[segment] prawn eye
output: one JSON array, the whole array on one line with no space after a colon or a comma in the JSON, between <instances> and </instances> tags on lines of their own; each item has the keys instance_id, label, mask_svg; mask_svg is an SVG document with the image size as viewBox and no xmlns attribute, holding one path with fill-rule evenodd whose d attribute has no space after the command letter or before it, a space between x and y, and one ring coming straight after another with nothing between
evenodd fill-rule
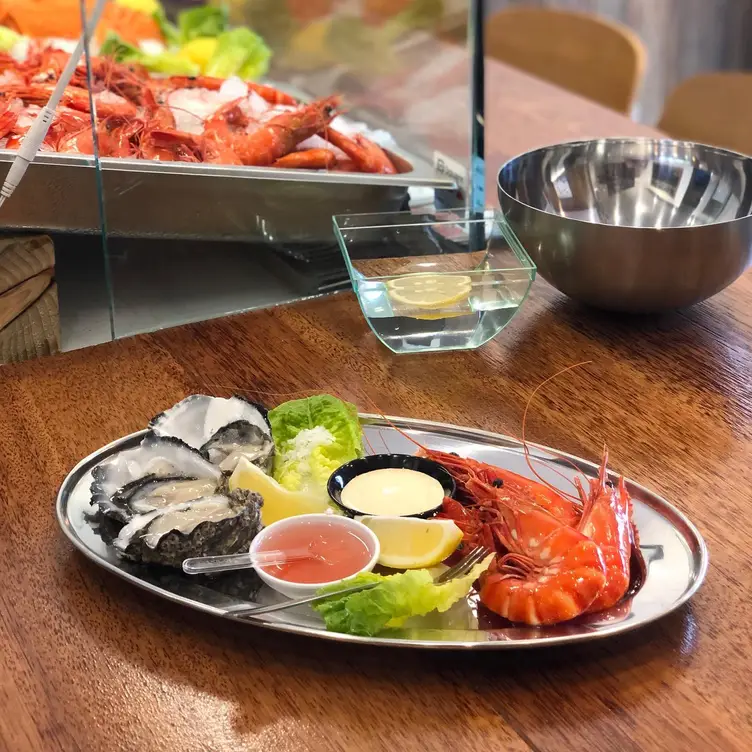
<instances>
[{"instance_id":1,"label":"prawn eye","mask_svg":"<svg viewBox=\"0 0 752 752\"><path fill-rule=\"evenodd\" d=\"M503 480L499 478L495 478L492 482L493 487L498 488L504 487L503 486Z\"/></svg>"}]
</instances>

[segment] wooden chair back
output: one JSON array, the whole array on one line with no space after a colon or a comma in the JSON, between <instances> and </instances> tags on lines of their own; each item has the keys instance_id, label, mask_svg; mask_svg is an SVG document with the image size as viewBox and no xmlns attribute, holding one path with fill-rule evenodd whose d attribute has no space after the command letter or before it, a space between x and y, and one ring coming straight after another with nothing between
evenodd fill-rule
<instances>
[{"instance_id":1,"label":"wooden chair back","mask_svg":"<svg viewBox=\"0 0 752 752\"><path fill-rule=\"evenodd\" d=\"M619 112L629 114L644 72L646 56L645 48L639 37L626 27L590 14L544 8L508 8L493 15L486 21L486 54Z\"/></svg>"},{"instance_id":2,"label":"wooden chair back","mask_svg":"<svg viewBox=\"0 0 752 752\"><path fill-rule=\"evenodd\" d=\"M679 84L667 98L658 128L673 138L692 141L719 146L739 152L752 155L752 73L729 71L701 74L690 78Z\"/></svg>"}]
</instances>

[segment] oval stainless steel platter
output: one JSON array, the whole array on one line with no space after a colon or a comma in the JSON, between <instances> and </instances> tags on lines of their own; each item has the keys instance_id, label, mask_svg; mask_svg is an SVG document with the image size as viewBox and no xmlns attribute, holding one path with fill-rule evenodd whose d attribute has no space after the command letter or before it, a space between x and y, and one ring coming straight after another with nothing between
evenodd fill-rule
<instances>
[{"instance_id":1,"label":"oval stainless steel platter","mask_svg":"<svg viewBox=\"0 0 752 752\"><path fill-rule=\"evenodd\" d=\"M412 621L400 629L370 638L327 632L321 619L307 606L255 617L236 617L231 608L251 602L267 605L283 598L260 583L252 572L240 572L206 583L176 571L125 562L119 559L86 522L92 469L109 455L138 443L146 432L141 431L114 441L81 461L62 483L57 500L57 517L64 533L83 554L101 566L136 585L172 601L211 614L270 629L336 641L396 647L485 650L530 648L593 640L623 633L657 620L684 604L699 589L708 568L708 553L704 541L694 525L666 500L632 481L626 482L634 503L634 518L647 568L644 584L634 596L611 610L548 628L528 628L505 623L480 607L472 596L443 614L432 614ZM365 444L375 452L413 453L416 448L410 438L433 449L453 452L511 470L527 477L533 477L523 455L520 442L507 436L422 420L362 415ZM573 479L578 471L593 478L598 473L596 464L579 458L537 447L530 450L533 458L547 462L536 464L536 471L555 486L571 491L566 479Z\"/></svg>"}]
</instances>

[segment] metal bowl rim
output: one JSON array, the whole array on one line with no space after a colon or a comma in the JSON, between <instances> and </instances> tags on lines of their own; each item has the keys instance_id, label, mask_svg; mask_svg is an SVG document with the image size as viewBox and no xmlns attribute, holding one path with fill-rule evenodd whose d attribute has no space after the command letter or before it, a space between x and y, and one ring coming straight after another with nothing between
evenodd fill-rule
<instances>
[{"instance_id":1,"label":"metal bowl rim","mask_svg":"<svg viewBox=\"0 0 752 752\"><path fill-rule=\"evenodd\" d=\"M509 166L518 160L536 153L549 150L555 147L577 146L600 142L621 143L634 143L675 144L693 147L700 147L726 156L738 158L752 165L752 157L742 153L720 147L693 141L664 138L642 137L630 137L624 136L587 139L580 139L552 143L519 153L502 164L497 173L496 183L497 191L521 206L541 214L588 226L599 227L611 227L623 230L629 230L666 233L672 231L697 230L701 228L728 225L744 221L752 217L752 211L748 215L727 220L711 222L701 225L659 228L630 225L614 225L571 217L546 211L526 203L512 196L502 187L500 179L502 172Z\"/></svg>"}]
</instances>

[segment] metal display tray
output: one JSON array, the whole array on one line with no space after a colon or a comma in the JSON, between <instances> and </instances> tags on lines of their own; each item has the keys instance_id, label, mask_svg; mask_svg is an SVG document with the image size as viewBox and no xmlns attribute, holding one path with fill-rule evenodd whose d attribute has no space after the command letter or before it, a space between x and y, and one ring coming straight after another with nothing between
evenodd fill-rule
<instances>
[{"instance_id":1,"label":"metal display tray","mask_svg":"<svg viewBox=\"0 0 752 752\"><path fill-rule=\"evenodd\" d=\"M634 518L647 568L641 588L612 609L547 628L534 628L511 624L479 608L474 595L442 614L435 612L377 637L360 637L326 631L322 620L307 606L254 617L237 617L232 610L251 601L263 604L278 602L283 597L248 577L247 569L210 584L202 583L176 570L129 563L119 559L86 522L85 512L90 506L91 470L108 456L137 444L147 431L140 431L115 441L82 460L64 480L57 498L57 514L62 530L78 550L101 567L172 602L218 616L269 629L335 641L396 647L485 650L529 648L595 640L623 633L657 620L684 604L699 589L708 568L708 551L696 527L678 510L660 496L631 481L626 482L634 504ZM527 477L533 477L518 440L497 434L429 421L362 415L365 444L378 452L414 453L416 447L410 438L426 446L504 467ZM547 466L536 462L536 469L549 482L561 488L562 479L573 479L579 472L594 478L599 470L593 462L548 449L530 447L531 457L546 460Z\"/></svg>"},{"instance_id":2,"label":"metal display tray","mask_svg":"<svg viewBox=\"0 0 752 752\"><path fill-rule=\"evenodd\" d=\"M101 158L102 201L107 235L117 237L262 242L279 246L318 246L335 244L331 217L336 214L398 211L405 208L409 186L422 186L437 189L453 189L453 181L435 177L427 162L406 152L394 152L414 165L413 171L398 175L375 175L359 173L341 173L108 158ZM93 156L40 153L11 198L3 206L3 229L96 234L102 231L96 164ZM4 179L16 151L0 150L0 180Z\"/></svg>"}]
</instances>

